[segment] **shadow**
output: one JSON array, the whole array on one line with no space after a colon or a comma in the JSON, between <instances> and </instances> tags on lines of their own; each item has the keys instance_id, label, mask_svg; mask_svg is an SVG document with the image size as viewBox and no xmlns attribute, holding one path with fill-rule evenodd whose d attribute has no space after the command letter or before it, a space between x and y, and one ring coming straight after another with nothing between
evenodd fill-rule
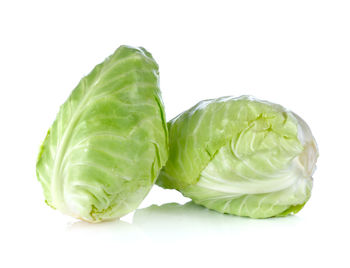
<instances>
[{"instance_id":1,"label":"shadow","mask_svg":"<svg viewBox=\"0 0 350 268\"><path fill-rule=\"evenodd\" d=\"M254 219L224 214L207 209L192 202L189 202L183 205L175 203L169 203L159 206L155 205L145 208L136 210L134 214L132 225L143 231L147 235L154 239L168 241L170 237L176 240L180 239L205 238L216 237L214 238L224 239L230 236L254 236L254 233L261 237L261 233L267 232L281 233L281 235L289 229L298 224L301 220L296 216L292 216L264 219Z\"/></svg>"},{"instance_id":2,"label":"shadow","mask_svg":"<svg viewBox=\"0 0 350 268\"><path fill-rule=\"evenodd\" d=\"M81 221L78 221L68 224L66 230L83 239L97 238L98 240L115 242L132 243L144 241L173 243L177 241L189 240L205 241L209 240L214 241L232 239L239 239L243 237L246 239L269 239L269 234L273 233L278 236L283 237L301 221L297 216L290 216L277 218L261 219L254 219L218 213L191 202L182 205L177 203L167 203L159 206L153 205L146 208L138 209L134 212L131 224L120 220L93 224Z\"/></svg>"}]
</instances>

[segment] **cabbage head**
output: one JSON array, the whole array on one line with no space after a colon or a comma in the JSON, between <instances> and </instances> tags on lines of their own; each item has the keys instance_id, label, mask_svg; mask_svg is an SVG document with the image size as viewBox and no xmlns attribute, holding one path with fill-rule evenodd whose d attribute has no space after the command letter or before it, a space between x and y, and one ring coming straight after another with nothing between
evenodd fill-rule
<instances>
[{"instance_id":1,"label":"cabbage head","mask_svg":"<svg viewBox=\"0 0 350 268\"><path fill-rule=\"evenodd\" d=\"M297 212L303 207L310 197L313 181L312 176L318 154L316 143L307 124L298 116L279 105L255 99L248 96L243 96L238 98L228 97L203 101L171 120L168 124L170 149L167 164L162 170L157 184L165 188L171 188L179 190L183 195L190 198L196 203L219 212L255 218L264 218L276 216L282 216Z\"/></svg>"},{"instance_id":2,"label":"cabbage head","mask_svg":"<svg viewBox=\"0 0 350 268\"><path fill-rule=\"evenodd\" d=\"M56 119L49 130L41 148L37 161L36 169L37 177L43 187L46 203L66 214L91 222L96 222L118 218L135 209L149 192L168 156L167 131L163 105L159 88L158 66L149 52L142 48L134 48L126 46L120 46L114 53L82 79L66 101L60 108Z\"/></svg>"}]
</instances>

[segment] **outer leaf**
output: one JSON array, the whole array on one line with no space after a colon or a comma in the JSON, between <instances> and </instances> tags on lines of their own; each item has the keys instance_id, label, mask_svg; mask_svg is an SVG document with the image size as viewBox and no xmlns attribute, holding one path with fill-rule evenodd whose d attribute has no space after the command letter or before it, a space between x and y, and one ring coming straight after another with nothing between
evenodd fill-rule
<instances>
[{"instance_id":1,"label":"outer leaf","mask_svg":"<svg viewBox=\"0 0 350 268\"><path fill-rule=\"evenodd\" d=\"M170 156L166 165L163 169L157 183L166 188L174 188L180 190L184 195L193 199L197 203L224 213L261 218L287 214L299 211L310 197L312 185L312 174L315 166L317 155L317 148L313 137L306 123L297 116L278 105L244 96L239 98L226 97L214 100L203 101L169 122L168 126L170 134Z\"/></svg>"},{"instance_id":2,"label":"outer leaf","mask_svg":"<svg viewBox=\"0 0 350 268\"><path fill-rule=\"evenodd\" d=\"M61 107L55 121L49 131L42 145L37 162L37 176L42 185L47 203L65 213L91 222L118 218L135 209L144 198L152 186L167 158L167 131L163 106L160 94L158 76L158 67L151 55L145 49L121 46L116 52L94 68L92 72L81 80L68 99Z\"/></svg>"}]
</instances>

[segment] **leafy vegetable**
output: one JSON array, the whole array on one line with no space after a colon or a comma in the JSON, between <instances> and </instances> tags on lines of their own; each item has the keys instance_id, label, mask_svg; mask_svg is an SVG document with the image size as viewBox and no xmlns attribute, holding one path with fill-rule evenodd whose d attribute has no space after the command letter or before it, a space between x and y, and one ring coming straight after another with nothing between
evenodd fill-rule
<instances>
[{"instance_id":1,"label":"leafy vegetable","mask_svg":"<svg viewBox=\"0 0 350 268\"><path fill-rule=\"evenodd\" d=\"M196 203L220 212L256 218L262 218L285 215L298 212L309 199L313 183L312 178L318 153L315 141L308 126L300 117L278 105L263 101L257 100L247 96L237 98L227 97L203 101L176 117L168 123L170 148L168 161L156 183L166 188L175 188L191 199Z\"/></svg>"},{"instance_id":2,"label":"leafy vegetable","mask_svg":"<svg viewBox=\"0 0 350 268\"><path fill-rule=\"evenodd\" d=\"M158 66L149 52L142 48L134 48L122 45L116 52L94 68L91 73L84 77L73 91L68 99L62 106L42 145L37 162L37 176L42 185L47 204L66 214L88 221L93 222L118 218L135 209L144 198L154 183L168 156L167 133L164 111L159 88Z\"/></svg>"}]
</instances>

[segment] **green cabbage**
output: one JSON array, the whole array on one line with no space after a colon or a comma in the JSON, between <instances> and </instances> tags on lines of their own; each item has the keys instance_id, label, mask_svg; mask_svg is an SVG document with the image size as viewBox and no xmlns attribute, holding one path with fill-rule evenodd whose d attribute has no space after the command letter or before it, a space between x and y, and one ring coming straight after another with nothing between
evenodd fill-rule
<instances>
[{"instance_id":1,"label":"green cabbage","mask_svg":"<svg viewBox=\"0 0 350 268\"><path fill-rule=\"evenodd\" d=\"M167 132L164 110L159 89L158 66L149 52L142 48L134 48L126 46L122 46L103 62L95 67L90 74L83 78L62 106L41 147L36 166L37 177L43 187L46 203L64 213L87 221L94 222L118 218L137 208L155 182L161 168L166 162L168 155Z\"/></svg>"},{"instance_id":2,"label":"green cabbage","mask_svg":"<svg viewBox=\"0 0 350 268\"><path fill-rule=\"evenodd\" d=\"M263 218L287 215L291 213L297 213L309 199L313 183L312 176L318 154L316 143L308 126L300 117L278 105L258 100L248 96L243 96L238 98L227 97L203 101L176 117L168 123L170 148L167 164L161 171L157 184L165 188L173 188L179 190L185 196L189 197L196 203L219 212L255 218Z\"/></svg>"}]
</instances>

